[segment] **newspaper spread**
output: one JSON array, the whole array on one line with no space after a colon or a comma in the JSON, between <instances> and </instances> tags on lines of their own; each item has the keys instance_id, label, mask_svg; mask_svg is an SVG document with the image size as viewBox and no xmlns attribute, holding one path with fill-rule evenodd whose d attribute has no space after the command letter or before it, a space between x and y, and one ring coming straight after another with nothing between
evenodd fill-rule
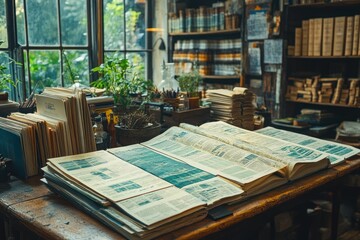
<instances>
[{"instance_id":1,"label":"newspaper spread","mask_svg":"<svg viewBox=\"0 0 360 240\"><path fill-rule=\"evenodd\" d=\"M251 195L266 191L285 183L287 180L282 176L277 176L279 169L265 164L273 161L269 159L265 160L261 157L254 154L223 143L213 139L202 136L178 127L172 127L162 134L142 144L146 146L181 160L193 166L216 175L221 176L237 183L245 190L247 195Z\"/></svg>"},{"instance_id":2,"label":"newspaper spread","mask_svg":"<svg viewBox=\"0 0 360 240\"><path fill-rule=\"evenodd\" d=\"M294 143L314 149L324 153L329 154L329 158L332 166L333 165L340 163L345 159L360 153L360 149L355 148L347 145L329 141L320 139L314 137L308 136L301 134L278 129L271 127L267 127L262 129L257 130L256 132L262 134Z\"/></svg>"},{"instance_id":3,"label":"newspaper spread","mask_svg":"<svg viewBox=\"0 0 360 240\"><path fill-rule=\"evenodd\" d=\"M161 222L178 219L195 212L200 211L204 208L204 202L183 190L176 188L170 183L159 178L133 165L128 163L105 151L98 151L89 153L49 159L48 166L55 171L60 172L72 179L74 184L86 186L96 192L113 202L116 206L120 207L125 206L121 210L126 212L127 214L143 224L150 229L155 225ZM148 194L149 198L154 197L153 202L146 201L142 202L143 212L136 208L132 208L127 204L129 199L136 199L140 196L146 199ZM171 189L171 198L166 194L162 194L163 189ZM172 211L163 212L165 206ZM162 214L155 214L151 215L150 212L161 212ZM180 204L185 201L187 204ZM161 200L161 204L153 204L160 202Z\"/></svg>"},{"instance_id":4,"label":"newspaper spread","mask_svg":"<svg viewBox=\"0 0 360 240\"><path fill-rule=\"evenodd\" d=\"M231 125L224 122L219 121L217 122L209 122L197 127L187 124L181 124L180 126L187 129L196 131L209 137L215 138L240 148L246 149L250 144L257 147L251 147L253 152L288 165L288 179L293 180L325 168L329 165L328 154L323 153L315 150L281 140L243 129Z\"/></svg>"},{"instance_id":5,"label":"newspaper spread","mask_svg":"<svg viewBox=\"0 0 360 240\"><path fill-rule=\"evenodd\" d=\"M235 185L216 176L210 173L168 156L162 154L139 144L129 146L110 149L108 151L125 161L126 161L167 182L180 189L184 190L194 196L206 203L208 206L213 207L224 203L224 201L235 201L242 198L243 190Z\"/></svg>"},{"instance_id":6,"label":"newspaper spread","mask_svg":"<svg viewBox=\"0 0 360 240\"><path fill-rule=\"evenodd\" d=\"M171 184L156 177L126 162L120 160L111 154L105 151L99 151L90 153L50 159L49 160L48 166L72 177L77 182L87 187L114 202L120 201L129 198L152 191L171 186Z\"/></svg>"}]
</instances>

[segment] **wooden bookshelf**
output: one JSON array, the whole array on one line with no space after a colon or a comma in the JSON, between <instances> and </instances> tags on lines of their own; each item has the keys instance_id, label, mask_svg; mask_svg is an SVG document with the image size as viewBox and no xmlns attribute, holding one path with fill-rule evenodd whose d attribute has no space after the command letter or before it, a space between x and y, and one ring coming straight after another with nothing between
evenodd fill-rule
<instances>
[{"instance_id":1,"label":"wooden bookshelf","mask_svg":"<svg viewBox=\"0 0 360 240\"><path fill-rule=\"evenodd\" d=\"M339 120L350 120L355 121L360 115L360 109L358 96L360 79L357 84L353 84L355 79L360 78L360 52L358 51L359 41L354 37L359 35L359 31L355 24L360 24L360 0L347 1L324 3L299 4L289 5L285 8L285 17L284 21L285 35L284 37L288 45L291 46L288 50L295 49L286 56L283 93L282 98L286 107L280 116L287 117L293 117L300 113L301 108L310 108L326 110L335 113ZM328 83L325 81L316 82L314 76L318 76L319 79L336 78L338 83ZM301 80L298 84L288 79L297 78L307 81L305 85L301 85ZM296 29L300 28L305 35L300 37L296 35ZM306 37L305 46L298 43ZM301 50L297 49L297 56L294 56L296 51L296 45ZM304 100L292 100L300 97Z\"/></svg>"},{"instance_id":2,"label":"wooden bookshelf","mask_svg":"<svg viewBox=\"0 0 360 240\"><path fill-rule=\"evenodd\" d=\"M360 111L360 105L353 105L337 104L328 103L312 102L301 101L291 100L286 100L286 102L295 103L299 103L303 104L314 105L330 107L335 107L348 108L359 109Z\"/></svg>"},{"instance_id":3,"label":"wooden bookshelf","mask_svg":"<svg viewBox=\"0 0 360 240\"><path fill-rule=\"evenodd\" d=\"M233 29L229 30L218 30L214 31L196 32L185 32L169 33L169 36L175 37L186 36L200 36L215 35L232 34L241 34L241 29Z\"/></svg>"}]
</instances>

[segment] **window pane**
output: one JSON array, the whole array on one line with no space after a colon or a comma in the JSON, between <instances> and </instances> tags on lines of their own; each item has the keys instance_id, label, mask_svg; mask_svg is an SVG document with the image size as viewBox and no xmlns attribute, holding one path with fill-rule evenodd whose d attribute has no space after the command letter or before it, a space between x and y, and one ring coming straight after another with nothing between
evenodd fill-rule
<instances>
[{"instance_id":1,"label":"window pane","mask_svg":"<svg viewBox=\"0 0 360 240\"><path fill-rule=\"evenodd\" d=\"M89 86L89 69L88 52L79 50L77 51L72 51L68 50L64 52L63 57L64 67L63 65L64 73L64 84L66 87L71 86L74 82L74 80L79 79L81 84L84 85Z\"/></svg>"},{"instance_id":2,"label":"window pane","mask_svg":"<svg viewBox=\"0 0 360 240\"><path fill-rule=\"evenodd\" d=\"M61 0L60 4L61 8L61 18L62 40L64 45L87 45L87 17L86 0Z\"/></svg>"},{"instance_id":3,"label":"window pane","mask_svg":"<svg viewBox=\"0 0 360 240\"><path fill-rule=\"evenodd\" d=\"M36 89L42 89L45 87L50 87L61 86L60 73L61 75L60 64L59 51L43 51L40 50L36 51L29 51L30 64L31 84L33 87L37 85Z\"/></svg>"},{"instance_id":4,"label":"window pane","mask_svg":"<svg viewBox=\"0 0 360 240\"><path fill-rule=\"evenodd\" d=\"M126 46L128 50L139 49L145 49L145 5L147 4L141 3L134 3L137 2L133 0L129 0L127 1L126 2L126 11L125 15L126 19Z\"/></svg>"},{"instance_id":5,"label":"window pane","mask_svg":"<svg viewBox=\"0 0 360 240\"><path fill-rule=\"evenodd\" d=\"M23 1L19 0L20 1L16 1L16 15L17 33L18 42L20 45L24 45L26 44L25 31L25 24L24 9L24 5Z\"/></svg>"},{"instance_id":6,"label":"window pane","mask_svg":"<svg viewBox=\"0 0 360 240\"><path fill-rule=\"evenodd\" d=\"M124 5L123 0L103 0L103 8L104 14L103 12L104 22L104 46L105 50L124 49Z\"/></svg>"},{"instance_id":7,"label":"window pane","mask_svg":"<svg viewBox=\"0 0 360 240\"><path fill-rule=\"evenodd\" d=\"M36 1L27 1L27 15L29 38L29 45L58 45L59 43L58 29L57 18L58 17L57 10L57 0L38 0Z\"/></svg>"},{"instance_id":8,"label":"window pane","mask_svg":"<svg viewBox=\"0 0 360 240\"><path fill-rule=\"evenodd\" d=\"M4 0L0 0L0 42L4 42L1 44L0 43L0 48L6 48L8 47L7 30L6 11L5 13L5 4Z\"/></svg>"},{"instance_id":9,"label":"window pane","mask_svg":"<svg viewBox=\"0 0 360 240\"><path fill-rule=\"evenodd\" d=\"M145 56L147 56L143 53L127 53L127 54L126 58L129 59L129 60L133 66L135 72L138 72L140 77L145 79Z\"/></svg>"},{"instance_id":10,"label":"window pane","mask_svg":"<svg viewBox=\"0 0 360 240\"><path fill-rule=\"evenodd\" d=\"M0 73L10 74L9 56L8 56L7 52L1 51L0 52ZM10 89L6 89L7 87L2 88L0 85L0 92L5 91L9 92ZM7 86L10 88L10 85Z\"/></svg>"}]
</instances>

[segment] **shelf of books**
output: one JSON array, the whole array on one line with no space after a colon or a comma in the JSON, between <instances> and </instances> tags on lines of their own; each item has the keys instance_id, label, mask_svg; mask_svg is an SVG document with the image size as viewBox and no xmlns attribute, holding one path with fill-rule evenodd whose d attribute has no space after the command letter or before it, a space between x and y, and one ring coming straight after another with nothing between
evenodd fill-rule
<instances>
[{"instance_id":1,"label":"shelf of books","mask_svg":"<svg viewBox=\"0 0 360 240\"><path fill-rule=\"evenodd\" d=\"M327 107L334 106L349 111L360 106L360 71L359 67L360 61L360 43L359 39L360 13L360 1L346 1L338 2L332 1L327 2L304 4L299 3L295 5L288 6L286 17L287 26L286 27L288 47L287 55L286 90L285 100L294 106L298 103L308 103L318 107ZM355 121L357 116L353 113ZM292 109L287 112L294 112Z\"/></svg>"},{"instance_id":2,"label":"shelf of books","mask_svg":"<svg viewBox=\"0 0 360 240\"><path fill-rule=\"evenodd\" d=\"M351 5L358 3L358 0L326 0L318 1L314 0L304 1L298 1L294 0L291 4L289 2L289 8L302 8L300 9L309 8L323 8L325 4L326 6L327 7L335 7Z\"/></svg>"},{"instance_id":3,"label":"shelf of books","mask_svg":"<svg viewBox=\"0 0 360 240\"><path fill-rule=\"evenodd\" d=\"M239 34L240 37L241 32L240 28L236 28L238 29L228 29L211 31L195 32L170 32L169 35L174 37L179 36L179 37L184 36L196 36L211 35L215 35L232 34Z\"/></svg>"},{"instance_id":4,"label":"shelf of books","mask_svg":"<svg viewBox=\"0 0 360 240\"><path fill-rule=\"evenodd\" d=\"M169 12L168 16L169 48L169 62L174 62L176 75L180 75L196 67L203 78L205 83L208 79L217 80L222 84L233 84L230 82L223 82L224 79L237 79L241 75L242 69L242 31L241 26L242 8L241 1L212 1L193 2L183 0L179 1L168 1L168 6Z\"/></svg>"}]
</instances>

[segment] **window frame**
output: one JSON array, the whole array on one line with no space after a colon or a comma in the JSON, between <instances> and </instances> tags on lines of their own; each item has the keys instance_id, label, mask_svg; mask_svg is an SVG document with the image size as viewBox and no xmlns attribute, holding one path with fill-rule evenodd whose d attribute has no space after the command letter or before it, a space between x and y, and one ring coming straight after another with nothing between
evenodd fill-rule
<instances>
[{"instance_id":1,"label":"window frame","mask_svg":"<svg viewBox=\"0 0 360 240\"><path fill-rule=\"evenodd\" d=\"M11 98L18 101L22 99L26 99L32 91L34 86L31 86L31 78L29 52L35 50L54 50L60 52L60 70L62 74L64 70L64 63L63 52L67 50L79 50L88 52L89 69L89 82L96 80L97 76L91 73L91 69L99 65L104 62L104 53L110 51L105 51L104 42L103 15L103 0L86 0L87 28L88 37L86 46L79 46L63 45L61 30L60 0L56 0L57 8L57 17L59 44L55 46L33 45L29 45L29 36L27 20L27 13L26 8L27 0L23 0L24 14L25 45L18 45L17 31L16 6L15 0L5 1L6 9L7 30L8 38L8 48L0 47L1 51L8 52L11 58L22 64L21 70L15 73L15 67L11 65L10 69L13 77L16 74L21 83L21 96L16 96L15 91L11 91ZM132 53L137 53L142 52L146 54L144 66L145 66L145 78L151 79L152 74L152 51L151 47L152 35L145 31L145 48L137 50L127 50L125 45L125 50L120 51L127 54ZM154 5L153 1L146 1L145 12L145 28L152 27L152 9L154 9ZM64 77L60 73L61 84L64 86ZM26 51L26 62L23 56Z\"/></svg>"}]
</instances>

